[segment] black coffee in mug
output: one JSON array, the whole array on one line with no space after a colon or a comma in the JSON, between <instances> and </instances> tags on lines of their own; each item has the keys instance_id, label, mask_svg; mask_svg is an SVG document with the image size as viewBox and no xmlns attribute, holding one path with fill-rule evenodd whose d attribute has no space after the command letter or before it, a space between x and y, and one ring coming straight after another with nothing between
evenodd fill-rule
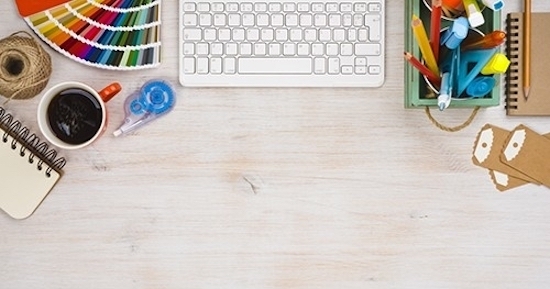
<instances>
[{"instance_id":1,"label":"black coffee in mug","mask_svg":"<svg viewBox=\"0 0 550 289\"><path fill-rule=\"evenodd\" d=\"M47 115L50 128L57 138L68 144L75 145L81 144L87 142L96 135L102 124L103 114L100 103L96 97L91 93L81 88L69 88L60 92L53 97L47 109Z\"/></svg>"}]
</instances>

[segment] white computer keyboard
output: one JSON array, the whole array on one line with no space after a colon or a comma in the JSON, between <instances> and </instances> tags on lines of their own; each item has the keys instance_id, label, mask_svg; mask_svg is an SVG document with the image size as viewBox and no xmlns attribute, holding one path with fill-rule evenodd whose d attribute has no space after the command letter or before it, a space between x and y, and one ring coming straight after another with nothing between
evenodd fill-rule
<instances>
[{"instance_id":1,"label":"white computer keyboard","mask_svg":"<svg viewBox=\"0 0 550 289\"><path fill-rule=\"evenodd\" d=\"M185 86L232 86L245 87L254 86L277 87L377 87L383 85L385 72L385 5L384 0L288 2L253 1L237 2L209 2L180 0L180 21L179 25L180 53L180 64L179 71L180 83Z\"/></svg>"}]
</instances>

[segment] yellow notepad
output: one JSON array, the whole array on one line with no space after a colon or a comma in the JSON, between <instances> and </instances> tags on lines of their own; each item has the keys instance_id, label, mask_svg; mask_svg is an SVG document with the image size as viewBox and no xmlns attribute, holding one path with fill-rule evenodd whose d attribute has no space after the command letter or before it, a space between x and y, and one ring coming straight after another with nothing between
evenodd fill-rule
<instances>
[{"instance_id":1,"label":"yellow notepad","mask_svg":"<svg viewBox=\"0 0 550 289\"><path fill-rule=\"evenodd\" d=\"M4 109L0 107L0 208L15 219L23 219L29 217L41 203L62 176L62 169L65 164L65 158L57 158L57 153L42 142L18 121L13 119L11 115L6 113Z\"/></svg>"},{"instance_id":2,"label":"yellow notepad","mask_svg":"<svg viewBox=\"0 0 550 289\"><path fill-rule=\"evenodd\" d=\"M548 71L550 68L550 40L548 37L548 27L550 27L550 12L545 13L532 13L531 19L532 23L531 38L531 86L528 100L525 100L522 89L523 83L522 79L523 71L523 13L509 13L507 19L507 53L511 62L506 78L506 107L507 115L525 116L550 115L550 84L547 79Z\"/></svg>"}]
</instances>

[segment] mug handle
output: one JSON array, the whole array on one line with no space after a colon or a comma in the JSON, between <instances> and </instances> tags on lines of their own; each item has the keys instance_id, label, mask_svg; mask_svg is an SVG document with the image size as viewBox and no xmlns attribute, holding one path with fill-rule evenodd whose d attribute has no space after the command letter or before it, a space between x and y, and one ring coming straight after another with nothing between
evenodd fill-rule
<instances>
[{"instance_id":1,"label":"mug handle","mask_svg":"<svg viewBox=\"0 0 550 289\"><path fill-rule=\"evenodd\" d=\"M99 95L104 102L106 103L110 100L117 94L122 90L121 86L118 82L114 82L100 91L99 94Z\"/></svg>"}]
</instances>

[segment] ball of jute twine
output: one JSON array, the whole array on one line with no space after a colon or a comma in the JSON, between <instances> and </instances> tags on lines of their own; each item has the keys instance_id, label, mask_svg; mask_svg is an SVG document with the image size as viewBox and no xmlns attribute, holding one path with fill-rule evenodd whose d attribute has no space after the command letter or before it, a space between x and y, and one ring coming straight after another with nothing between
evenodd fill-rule
<instances>
[{"instance_id":1,"label":"ball of jute twine","mask_svg":"<svg viewBox=\"0 0 550 289\"><path fill-rule=\"evenodd\" d=\"M34 97L40 93L46 86L49 80L52 70L52 65L50 56L37 42L30 34L24 31L20 31L0 40L0 94L8 98L5 103L12 99L29 99Z\"/></svg>"}]
</instances>

